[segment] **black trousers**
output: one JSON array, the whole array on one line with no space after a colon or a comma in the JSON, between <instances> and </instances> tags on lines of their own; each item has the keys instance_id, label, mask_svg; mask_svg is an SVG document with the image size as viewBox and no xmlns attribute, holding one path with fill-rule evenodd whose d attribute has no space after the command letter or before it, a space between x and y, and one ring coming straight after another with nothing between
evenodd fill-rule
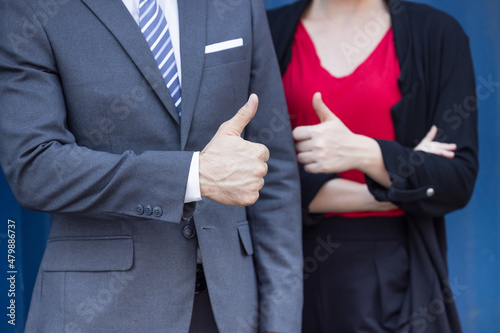
<instances>
[{"instance_id":1,"label":"black trousers","mask_svg":"<svg viewBox=\"0 0 500 333\"><path fill-rule=\"evenodd\" d=\"M193 312L191 322L189 333L217 333L218 331L217 327L210 302L208 291L205 291L195 295L193 308Z\"/></svg>"},{"instance_id":2,"label":"black trousers","mask_svg":"<svg viewBox=\"0 0 500 333\"><path fill-rule=\"evenodd\" d=\"M407 292L409 276L409 261L407 247L407 226L405 217L380 217L344 218L335 216L323 219L319 224L304 229L304 290L303 333L352 333L368 333L397 332L399 313Z\"/></svg>"}]
</instances>

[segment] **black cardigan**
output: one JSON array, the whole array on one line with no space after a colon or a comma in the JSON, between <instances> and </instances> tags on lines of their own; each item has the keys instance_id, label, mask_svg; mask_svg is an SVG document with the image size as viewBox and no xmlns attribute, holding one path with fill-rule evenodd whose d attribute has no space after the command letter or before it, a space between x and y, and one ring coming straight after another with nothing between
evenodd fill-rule
<instances>
[{"instance_id":1,"label":"black cardigan","mask_svg":"<svg viewBox=\"0 0 500 333\"><path fill-rule=\"evenodd\" d=\"M393 202L406 212L410 229L409 249L411 261L410 290L400 318L400 324L409 323L404 332L419 332L425 327L425 333L461 332L459 321L448 280L446 253L447 248L444 219L445 214L465 206L472 194L478 170L477 105L475 90L475 79L468 38L457 21L450 16L426 5L395 0L390 0L389 5L396 49L401 70L398 82L403 98L391 110L397 141L378 140L386 167L391 177L393 184L388 190L367 177L368 187L377 200ZM291 49L297 24L311 0L304 0L267 12L281 70L284 74L291 57ZM440 129L436 140L458 144L454 159L412 150L434 124ZM331 175L308 175L302 173L305 179L302 183L306 206L321 186Z\"/></svg>"}]
</instances>

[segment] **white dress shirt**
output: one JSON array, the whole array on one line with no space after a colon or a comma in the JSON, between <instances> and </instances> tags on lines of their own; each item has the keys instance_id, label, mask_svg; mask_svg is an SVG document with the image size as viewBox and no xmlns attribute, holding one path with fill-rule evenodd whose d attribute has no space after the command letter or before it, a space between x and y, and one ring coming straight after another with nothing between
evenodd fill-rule
<instances>
[{"instance_id":1,"label":"white dress shirt","mask_svg":"<svg viewBox=\"0 0 500 333\"><path fill-rule=\"evenodd\" d=\"M156 0L164 14L168 24L170 37L171 37L178 74L180 84L182 85L181 64L181 56L179 30L179 24L177 0ZM191 163L189 173L184 202L200 201L201 197L199 181L199 152L194 152ZM124 4L138 25L139 25L139 4L140 0L122 0Z\"/></svg>"}]
</instances>

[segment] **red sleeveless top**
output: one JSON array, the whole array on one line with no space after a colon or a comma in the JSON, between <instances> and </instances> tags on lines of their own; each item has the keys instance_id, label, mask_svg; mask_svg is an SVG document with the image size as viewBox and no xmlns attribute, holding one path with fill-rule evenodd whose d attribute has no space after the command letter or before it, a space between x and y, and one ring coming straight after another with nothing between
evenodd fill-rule
<instances>
[{"instance_id":1,"label":"red sleeveless top","mask_svg":"<svg viewBox=\"0 0 500 333\"><path fill-rule=\"evenodd\" d=\"M283 83L292 127L319 124L319 119L312 105L312 97L315 92L321 92L323 101L352 132L374 138L388 140L395 140L394 128L390 109L402 98L398 85L400 70L394 43L392 27L390 28L379 44L366 60L357 67L351 74L341 77L336 77L330 74L321 64L313 43L301 21L297 29L292 47L292 58L283 77ZM396 216L405 214L400 208L383 212L356 212L329 214L350 217L379 216ZM365 178L363 173L357 170L350 170L338 174L343 178L365 184ZM350 51L355 52L356 45L352 44Z\"/></svg>"}]
</instances>

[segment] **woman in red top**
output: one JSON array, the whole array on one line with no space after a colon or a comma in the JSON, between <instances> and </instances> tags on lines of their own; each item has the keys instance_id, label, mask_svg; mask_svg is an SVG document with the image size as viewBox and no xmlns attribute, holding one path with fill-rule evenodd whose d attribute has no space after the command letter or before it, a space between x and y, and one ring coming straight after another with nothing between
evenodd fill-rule
<instances>
[{"instance_id":1,"label":"woman in red top","mask_svg":"<svg viewBox=\"0 0 500 333\"><path fill-rule=\"evenodd\" d=\"M419 330L418 321L411 321L419 316L411 314L417 297L412 300L416 273L410 269L408 213L393 202L376 200L366 183L365 178L390 191L395 181L386 166L388 155L384 156L379 141L396 141L392 109L402 98L400 83L401 72L388 3L382 0L315 0L305 5L299 23L294 27L291 57L279 57L282 65L284 87L299 161L304 167L303 177L315 182L311 174L329 174L328 179L320 176L319 186L306 201L308 213L321 213L319 223L304 228L305 289L303 332L411 332ZM456 144L434 141L438 132L437 127L429 125L428 132L420 142L413 142L413 149L453 160ZM450 333L459 330L459 323L438 324L429 332ZM427 188L427 196L432 197L434 188ZM283 17L292 14L293 10L285 9ZM285 25L281 29L287 32L291 26ZM429 297L422 306L428 306ZM426 291L433 286L424 286Z\"/></svg>"},{"instance_id":2,"label":"woman in red top","mask_svg":"<svg viewBox=\"0 0 500 333\"><path fill-rule=\"evenodd\" d=\"M336 212L338 216L352 217L375 216L397 216L405 213L390 203L375 201L365 185L365 174L382 184L389 185L390 181L378 144L372 139L395 140L395 135L390 109L402 99L398 84L400 70L393 40L393 33L387 8L383 1L347 1L313 1L298 24L292 49L292 58L283 77L283 82L295 140L298 141L297 148L299 162L305 165L305 171L312 173L337 172L339 177L324 185L309 206L311 213L327 213ZM416 149L423 150L452 158L456 145L432 141L438 130L434 126ZM349 11L361 11L350 18L356 22L347 22L345 28L334 19L351 15ZM356 42L361 30L356 26L365 26L373 32L361 42ZM332 18L326 18L326 10L332 10ZM323 122L320 126L304 127L320 124L320 117ZM339 10L338 6L346 11Z\"/></svg>"}]
</instances>

